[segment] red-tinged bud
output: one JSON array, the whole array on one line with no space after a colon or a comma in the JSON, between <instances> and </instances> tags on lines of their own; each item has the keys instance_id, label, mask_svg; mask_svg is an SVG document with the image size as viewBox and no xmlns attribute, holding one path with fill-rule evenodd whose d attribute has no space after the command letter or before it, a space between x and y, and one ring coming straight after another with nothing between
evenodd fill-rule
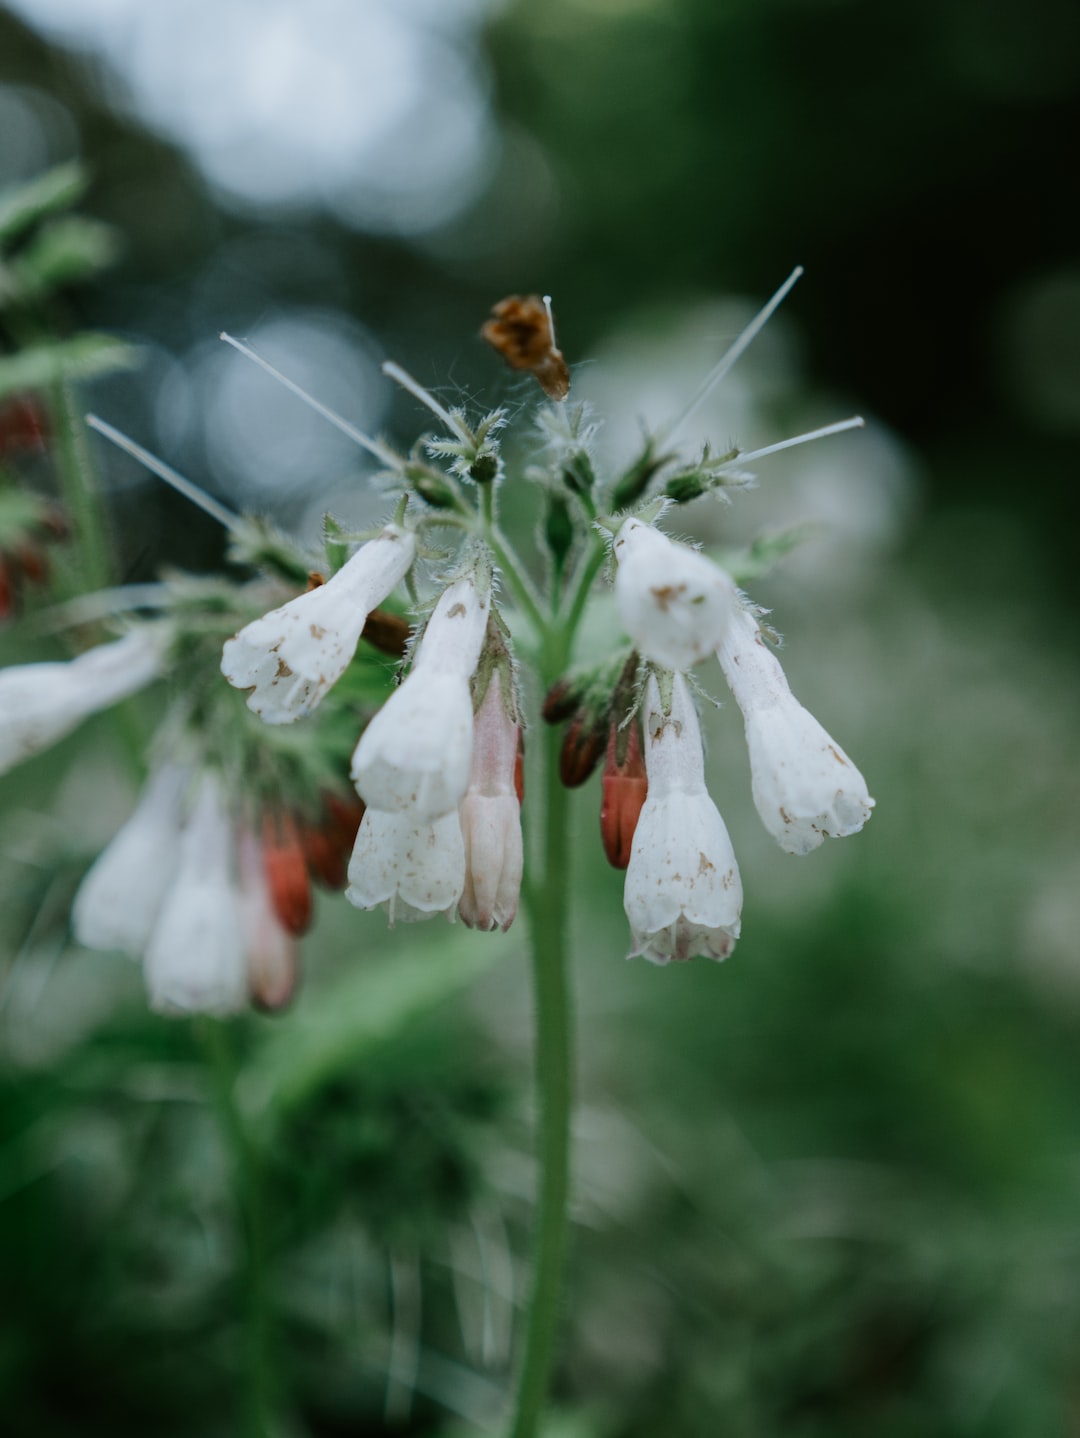
<instances>
[{"instance_id":1,"label":"red-tinged bud","mask_svg":"<svg viewBox=\"0 0 1080 1438\"><path fill-rule=\"evenodd\" d=\"M517 752L514 769L514 787L519 805L523 805L525 789L524 774L524 736L519 732Z\"/></svg>"},{"instance_id":2,"label":"red-tinged bud","mask_svg":"<svg viewBox=\"0 0 1080 1438\"><path fill-rule=\"evenodd\" d=\"M608 740L607 755L602 783L603 795L600 817L601 832L606 856L613 867L624 871L629 865L633 840L639 817L647 796L647 778L641 750L637 719L634 719L627 733L624 763L618 763L616 753L619 737L616 726L612 725Z\"/></svg>"},{"instance_id":3,"label":"red-tinged bud","mask_svg":"<svg viewBox=\"0 0 1080 1438\"><path fill-rule=\"evenodd\" d=\"M299 833L305 861L311 878L331 891L342 889L347 881L348 854L344 852L336 834L312 824L304 822L299 825Z\"/></svg>"},{"instance_id":4,"label":"red-tinged bud","mask_svg":"<svg viewBox=\"0 0 1080 1438\"><path fill-rule=\"evenodd\" d=\"M12 618L16 610L17 594L13 575L9 566L2 555L0 555L0 622L4 622Z\"/></svg>"},{"instance_id":5,"label":"red-tinged bud","mask_svg":"<svg viewBox=\"0 0 1080 1438\"><path fill-rule=\"evenodd\" d=\"M295 998L299 986L300 966L295 944L290 942L286 945L275 943L252 949L248 958L248 971L249 991L252 1007L267 1014L280 1012L289 1006Z\"/></svg>"},{"instance_id":6,"label":"red-tinged bud","mask_svg":"<svg viewBox=\"0 0 1080 1438\"><path fill-rule=\"evenodd\" d=\"M38 522L45 535L50 539L59 542L67 541L71 536L71 526L69 518L63 506L54 502L48 502L43 506Z\"/></svg>"},{"instance_id":7,"label":"red-tinged bud","mask_svg":"<svg viewBox=\"0 0 1080 1438\"><path fill-rule=\"evenodd\" d=\"M295 940L280 922L274 906L267 878L265 862L259 846L251 832L242 829L238 837L240 889L240 913L244 937L248 992L253 1007L265 1013L277 1012L289 1005L295 996L299 978L299 959Z\"/></svg>"},{"instance_id":8,"label":"red-tinged bud","mask_svg":"<svg viewBox=\"0 0 1080 1438\"><path fill-rule=\"evenodd\" d=\"M25 397L12 400L0 407L0 455L11 453L21 450L44 449L46 437L45 417L42 409L32 398Z\"/></svg>"},{"instance_id":9,"label":"red-tinged bud","mask_svg":"<svg viewBox=\"0 0 1080 1438\"><path fill-rule=\"evenodd\" d=\"M354 791L347 794L328 793L324 797L324 806L331 826L336 836L351 849L363 818L366 806Z\"/></svg>"},{"instance_id":10,"label":"red-tinged bud","mask_svg":"<svg viewBox=\"0 0 1080 1438\"><path fill-rule=\"evenodd\" d=\"M273 908L280 922L287 932L295 936L301 935L309 928L312 918L312 896L304 853L294 820L286 813L268 814L264 817L262 847L263 863Z\"/></svg>"},{"instance_id":11,"label":"red-tinged bud","mask_svg":"<svg viewBox=\"0 0 1080 1438\"><path fill-rule=\"evenodd\" d=\"M300 837L306 863L312 878L329 889L336 890L345 888L348 864L365 807L358 796L327 794L323 796L324 812L320 823L301 823Z\"/></svg>"},{"instance_id":12,"label":"red-tinged bud","mask_svg":"<svg viewBox=\"0 0 1080 1438\"><path fill-rule=\"evenodd\" d=\"M546 723L555 724L563 722L573 717L579 706L579 697L575 687L566 679L559 679L548 691L542 704L542 716Z\"/></svg>"},{"instance_id":13,"label":"red-tinged bud","mask_svg":"<svg viewBox=\"0 0 1080 1438\"><path fill-rule=\"evenodd\" d=\"M410 632L410 625L407 619L383 609L376 608L369 613L362 631L362 637L380 651L396 658L404 657L407 649Z\"/></svg>"},{"instance_id":14,"label":"red-tinged bud","mask_svg":"<svg viewBox=\"0 0 1080 1438\"><path fill-rule=\"evenodd\" d=\"M604 729L590 725L587 719L579 715L567 728L560 753L559 768L561 782L568 788L577 787L585 783L596 768L604 751L605 743Z\"/></svg>"},{"instance_id":15,"label":"red-tinged bud","mask_svg":"<svg viewBox=\"0 0 1080 1438\"><path fill-rule=\"evenodd\" d=\"M38 545L26 543L19 546L13 557L25 579L40 585L47 582L49 575L49 563L47 555Z\"/></svg>"}]
</instances>

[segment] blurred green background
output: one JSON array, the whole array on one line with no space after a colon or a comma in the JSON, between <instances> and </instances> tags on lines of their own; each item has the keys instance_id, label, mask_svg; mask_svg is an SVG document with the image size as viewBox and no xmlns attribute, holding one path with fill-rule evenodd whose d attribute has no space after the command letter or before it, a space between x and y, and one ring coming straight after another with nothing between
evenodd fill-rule
<instances>
[{"instance_id":1,"label":"blurred green background","mask_svg":"<svg viewBox=\"0 0 1080 1438\"><path fill-rule=\"evenodd\" d=\"M717 546L807 518L820 532L753 591L785 636L792 687L859 762L879 806L864 835L793 860L759 831L737 717L710 717L710 779L744 869L744 937L726 965L626 965L620 878L601 861L596 780L576 797L574 943L580 1034L576 1223L553 1432L567 1438L832 1438L854 1434L1026 1438L1080 1433L1080 692L1077 674L1080 255L1073 205L1080 102L1080 10L1066 0L215 0L11 0L0 12L0 185L77 155L94 175L84 211L115 226L124 248L102 281L63 293L56 328L100 327L145 347L142 368L88 385L86 402L225 499L312 535L325 508L354 523L377 513L355 451L216 342L222 328L244 336L359 425L410 440L419 418L378 373L389 354L445 396L510 403L524 420L535 399L475 338L490 304L507 292L551 291L578 393L596 398L612 463L633 450L639 418L674 414L723 347L797 262L808 275L697 424L719 443L760 444L858 410L869 428L762 464L760 489L728 511L700 504L680 517L686 532ZM526 1277L532 1194L529 984L520 931L497 940L432 925L386 935L383 919L323 899L295 1011L233 1026L227 1036L264 1166L275 1400L286 1435L476 1433L497 1424ZM3 780L0 862L0 1413L15 1436L239 1434L247 1324L243 1226L198 1034L147 1014L133 967L69 943L67 911L80 874L130 806L134 783L122 736L105 717ZM119 578L150 578L162 563L212 569L222 553L214 527L119 456L102 453ZM0 638L4 663L33 656L36 641L18 627ZM513 520L528 540L529 495Z\"/></svg>"}]
</instances>

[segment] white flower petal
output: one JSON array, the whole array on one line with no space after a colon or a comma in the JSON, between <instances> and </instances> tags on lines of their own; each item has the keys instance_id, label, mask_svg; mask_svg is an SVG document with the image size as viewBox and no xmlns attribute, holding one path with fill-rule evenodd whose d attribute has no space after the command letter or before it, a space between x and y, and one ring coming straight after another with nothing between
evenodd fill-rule
<instances>
[{"instance_id":1,"label":"white flower petal","mask_svg":"<svg viewBox=\"0 0 1080 1438\"><path fill-rule=\"evenodd\" d=\"M875 805L862 774L816 719L794 698L777 658L767 646L756 620L747 610L739 610L717 655L733 694L743 714L751 767L753 799L765 826L787 852L803 856L819 846L825 837L843 837L861 830Z\"/></svg>"},{"instance_id":2,"label":"white flower petal","mask_svg":"<svg viewBox=\"0 0 1080 1438\"><path fill-rule=\"evenodd\" d=\"M247 706L269 723L284 725L312 712L349 666L369 612L388 595L407 572L416 554L413 534L392 525L356 552L327 583L299 596L249 624L224 645L221 668L225 677L234 687L250 690Z\"/></svg>"},{"instance_id":3,"label":"white flower petal","mask_svg":"<svg viewBox=\"0 0 1080 1438\"><path fill-rule=\"evenodd\" d=\"M705 788L700 728L690 692L681 674L673 675L670 713L664 714L657 677L651 675L646 688L643 721L648 792L635 832L624 890L624 904L633 935L633 953L660 964L703 954L720 960L730 953L740 932L742 893L738 867L726 826Z\"/></svg>"},{"instance_id":4,"label":"white flower petal","mask_svg":"<svg viewBox=\"0 0 1080 1438\"><path fill-rule=\"evenodd\" d=\"M677 791L656 795L651 789L636 828L625 884L625 906L634 941L634 952L659 963L705 954L718 959L728 956L739 934L742 895L739 871L728 832L714 803L704 791L692 794Z\"/></svg>"},{"instance_id":5,"label":"white flower petal","mask_svg":"<svg viewBox=\"0 0 1080 1438\"><path fill-rule=\"evenodd\" d=\"M247 1006L247 971L238 892L232 878L233 836L215 779L208 775L202 781L193 812L182 834L178 872L160 911L146 953L144 971L152 1008L168 1013L233 1013Z\"/></svg>"},{"instance_id":6,"label":"white flower petal","mask_svg":"<svg viewBox=\"0 0 1080 1438\"><path fill-rule=\"evenodd\" d=\"M166 763L148 778L134 812L89 869L76 894L72 911L73 930L78 942L91 949L119 949L138 959L144 954L167 890L175 878L180 850L182 800L191 775L187 766Z\"/></svg>"},{"instance_id":7,"label":"white flower petal","mask_svg":"<svg viewBox=\"0 0 1080 1438\"><path fill-rule=\"evenodd\" d=\"M161 672L168 635L162 628L146 626L135 629L118 641L97 647L68 662L50 662L8 667L0 672L0 773L58 741L94 712L107 707L145 686Z\"/></svg>"},{"instance_id":8,"label":"white flower petal","mask_svg":"<svg viewBox=\"0 0 1080 1438\"><path fill-rule=\"evenodd\" d=\"M733 580L713 562L637 519L626 520L614 541L613 551L618 564L615 579L615 594L621 623L643 656L664 667L683 672L716 650L722 638L737 600Z\"/></svg>"},{"instance_id":9,"label":"white flower petal","mask_svg":"<svg viewBox=\"0 0 1080 1438\"><path fill-rule=\"evenodd\" d=\"M489 601L467 577L446 589L429 621L411 673L387 701L362 734L352 757L352 776L358 792L370 808L392 812L408 810L417 822L432 821L457 809L469 782L473 734L473 711L469 680L477 664L487 622Z\"/></svg>"},{"instance_id":10,"label":"white flower petal","mask_svg":"<svg viewBox=\"0 0 1080 1438\"><path fill-rule=\"evenodd\" d=\"M360 826L349 868L347 898L359 908L369 909L386 903L391 921L429 918L440 912L452 913L464 886L465 858L461 829L456 811L429 823L417 822L409 815L368 809Z\"/></svg>"}]
</instances>

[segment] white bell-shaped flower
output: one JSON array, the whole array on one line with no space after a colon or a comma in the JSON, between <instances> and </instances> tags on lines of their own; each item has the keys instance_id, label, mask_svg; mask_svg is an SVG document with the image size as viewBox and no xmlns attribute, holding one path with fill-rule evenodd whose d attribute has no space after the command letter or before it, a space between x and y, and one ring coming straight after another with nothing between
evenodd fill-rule
<instances>
[{"instance_id":1,"label":"white bell-shaped flower","mask_svg":"<svg viewBox=\"0 0 1080 1438\"><path fill-rule=\"evenodd\" d=\"M232 873L235 856L233 829L215 776L205 773L181 838L179 860L175 878L164 900L146 951L144 970L151 1006L161 1012L229 1014L245 1008L248 997L247 968L239 895Z\"/></svg>"},{"instance_id":2,"label":"white bell-shaped flower","mask_svg":"<svg viewBox=\"0 0 1080 1438\"><path fill-rule=\"evenodd\" d=\"M78 942L91 949L120 950L135 958L143 957L166 893L175 878L180 849L183 798L190 779L190 770L182 764L166 763L149 776L133 813L89 869L76 893L72 913L73 931Z\"/></svg>"},{"instance_id":3,"label":"white bell-shaped flower","mask_svg":"<svg viewBox=\"0 0 1080 1438\"><path fill-rule=\"evenodd\" d=\"M246 954L248 987L251 999L259 1009L270 1012L280 1010L290 1002L295 992L299 974L298 946L295 940L278 919L266 874L262 850L254 834L245 830L239 836L240 913Z\"/></svg>"},{"instance_id":4,"label":"white bell-shaped flower","mask_svg":"<svg viewBox=\"0 0 1080 1438\"><path fill-rule=\"evenodd\" d=\"M410 814L386 812L368 808L360 825L349 866L346 896L358 908L369 909L386 903L391 923L426 919L442 912L451 915L461 896L465 880L465 854L460 822L456 810L431 822L417 822Z\"/></svg>"},{"instance_id":5,"label":"white bell-shaped flower","mask_svg":"<svg viewBox=\"0 0 1080 1438\"><path fill-rule=\"evenodd\" d=\"M235 687L250 690L247 706L269 724L286 724L312 712L350 664L369 613L397 586L415 559L415 540L411 532L389 524L379 536L365 544L326 582L253 621L224 645L221 668L226 680Z\"/></svg>"},{"instance_id":6,"label":"white bell-shaped flower","mask_svg":"<svg viewBox=\"0 0 1080 1438\"><path fill-rule=\"evenodd\" d=\"M456 810L469 783L473 735L473 713L470 680L478 661L486 629L490 600L471 575L456 580L444 591L425 628L411 672L369 724L357 744L352 761L352 778L361 797L371 809L392 812L407 811L413 823L427 823Z\"/></svg>"},{"instance_id":7,"label":"white bell-shaped flower","mask_svg":"<svg viewBox=\"0 0 1080 1438\"><path fill-rule=\"evenodd\" d=\"M673 540L652 526L632 518L625 521L614 540L613 551L616 560L615 595L621 623L641 654L660 666L683 672L716 650L722 638L736 603L736 590L731 577L704 556Z\"/></svg>"},{"instance_id":8,"label":"white bell-shaped flower","mask_svg":"<svg viewBox=\"0 0 1080 1438\"><path fill-rule=\"evenodd\" d=\"M726 826L705 787L702 739L692 697L684 679L677 673L672 676L671 710L665 715L657 677L650 676L646 688L643 716L648 793L637 824L625 881L624 904L633 936L633 953L660 964L704 954L718 960L728 957L739 935L742 893L738 867Z\"/></svg>"},{"instance_id":9,"label":"white bell-shaped flower","mask_svg":"<svg viewBox=\"0 0 1080 1438\"><path fill-rule=\"evenodd\" d=\"M731 691L743 715L751 767L753 800L765 826L785 851L802 856L819 846L825 837L844 837L862 829L874 805L861 772L816 719L794 698L780 664L765 641L754 615L740 607L717 654Z\"/></svg>"},{"instance_id":10,"label":"white bell-shaped flower","mask_svg":"<svg viewBox=\"0 0 1080 1438\"><path fill-rule=\"evenodd\" d=\"M0 774L59 740L90 715L113 704L147 685L161 672L168 636L163 628L146 626L133 630L119 640L92 649L72 660L19 665L0 670Z\"/></svg>"},{"instance_id":11,"label":"white bell-shaped flower","mask_svg":"<svg viewBox=\"0 0 1080 1438\"><path fill-rule=\"evenodd\" d=\"M497 928L507 931L517 913L523 869L523 849L519 800L515 783L520 728L508 711L503 691L504 671L494 671L475 717L471 774L468 789L459 809L465 852L465 882L459 906L459 915L468 927L488 931Z\"/></svg>"}]
</instances>

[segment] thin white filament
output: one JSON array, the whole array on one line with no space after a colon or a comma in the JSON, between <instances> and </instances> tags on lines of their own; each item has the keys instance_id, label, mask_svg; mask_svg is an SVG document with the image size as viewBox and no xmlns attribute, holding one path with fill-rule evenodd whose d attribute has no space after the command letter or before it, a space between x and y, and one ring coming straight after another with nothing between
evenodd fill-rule
<instances>
[{"instance_id":1,"label":"thin white filament","mask_svg":"<svg viewBox=\"0 0 1080 1438\"><path fill-rule=\"evenodd\" d=\"M802 434L753 451L738 454L737 461L740 466L769 455L816 440L853 429L864 427L865 422L862 416L855 416Z\"/></svg>"},{"instance_id":2,"label":"thin white filament","mask_svg":"<svg viewBox=\"0 0 1080 1438\"><path fill-rule=\"evenodd\" d=\"M219 338L256 364L305 403L388 468L397 471L401 471L403 460L389 446L365 434L277 369L248 345L225 332L221 332Z\"/></svg>"},{"instance_id":3,"label":"thin white filament","mask_svg":"<svg viewBox=\"0 0 1080 1438\"><path fill-rule=\"evenodd\" d=\"M149 470L231 532L238 532L242 525L240 517L208 493L114 427L93 414L88 414L85 418L88 426L139 461Z\"/></svg>"},{"instance_id":4,"label":"thin white filament","mask_svg":"<svg viewBox=\"0 0 1080 1438\"><path fill-rule=\"evenodd\" d=\"M778 308L804 272L803 266L796 266L786 280L737 338L709 373L689 403L679 416L661 429L660 438L666 440L685 424L715 386L724 378Z\"/></svg>"},{"instance_id":5,"label":"thin white filament","mask_svg":"<svg viewBox=\"0 0 1080 1438\"><path fill-rule=\"evenodd\" d=\"M474 438L467 428L437 401L435 397L398 364L392 361L385 361L382 366L383 373L394 380L426 406L464 444L472 446Z\"/></svg>"}]
</instances>

